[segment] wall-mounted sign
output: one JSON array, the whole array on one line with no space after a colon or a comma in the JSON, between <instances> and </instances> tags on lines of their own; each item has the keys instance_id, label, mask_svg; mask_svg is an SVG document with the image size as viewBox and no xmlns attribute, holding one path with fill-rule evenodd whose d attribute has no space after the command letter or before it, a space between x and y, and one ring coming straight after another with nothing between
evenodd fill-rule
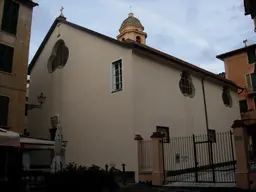
<instances>
[{"instance_id":1,"label":"wall-mounted sign","mask_svg":"<svg viewBox=\"0 0 256 192\"><path fill-rule=\"evenodd\" d=\"M180 157L180 153L176 153L175 156L175 161L176 163L180 163L181 158Z\"/></svg>"},{"instance_id":2,"label":"wall-mounted sign","mask_svg":"<svg viewBox=\"0 0 256 192\"><path fill-rule=\"evenodd\" d=\"M208 129L208 141L214 143L216 143L216 131L212 129Z\"/></svg>"}]
</instances>

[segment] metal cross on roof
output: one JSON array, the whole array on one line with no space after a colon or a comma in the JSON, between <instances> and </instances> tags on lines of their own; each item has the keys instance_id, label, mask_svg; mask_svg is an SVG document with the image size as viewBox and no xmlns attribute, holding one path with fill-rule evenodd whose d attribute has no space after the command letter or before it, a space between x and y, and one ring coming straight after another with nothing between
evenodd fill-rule
<instances>
[{"instance_id":1,"label":"metal cross on roof","mask_svg":"<svg viewBox=\"0 0 256 192\"><path fill-rule=\"evenodd\" d=\"M60 16L64 17L63 13L64 7L61 7L60 12Z\"/></svg>"}]
</instances>

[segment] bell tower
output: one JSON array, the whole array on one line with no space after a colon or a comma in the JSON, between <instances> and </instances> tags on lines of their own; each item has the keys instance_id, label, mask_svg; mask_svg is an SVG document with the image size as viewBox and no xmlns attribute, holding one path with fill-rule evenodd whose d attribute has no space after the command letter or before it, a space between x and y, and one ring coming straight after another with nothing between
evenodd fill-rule
<instances>
[{"instance_id":1,"label":"bell tower","mask_svg":"<svg viewBox=\"0 0 256 192\"><path fill-rule=\"evenodd\" d=\"M139 43L146 44L146 41L147 35L144 31L144 28L140 21L136 17L135 18L133 13L129 13L128 18L125 19L122 24L119 30L120 34L117 37L118 40L120 41L124 41L128 39L135 41Z\"/></svg>"}]
</instances>

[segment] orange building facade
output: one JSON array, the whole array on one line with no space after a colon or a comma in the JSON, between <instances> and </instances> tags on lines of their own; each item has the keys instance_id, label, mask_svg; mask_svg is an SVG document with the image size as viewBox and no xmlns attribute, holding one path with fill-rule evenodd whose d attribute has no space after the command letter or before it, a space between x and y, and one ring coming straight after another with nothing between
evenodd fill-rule
<instances>
[{"instance_id":1,"label":"orange building facade","mask_svg":"<svg viewBox=\"0 0 256 192\"><path fill-rule=\"evenodd\" d=\"M232 81L242 88L244 89L238 91L240 102L240 107L241 117L244 118L256 117L256 69L255 65L256 61L256 44L249 46L226 53L217 56L218 59L224 61L225 67L225 74L226 78Z\"/></svg>"}]
</instances>

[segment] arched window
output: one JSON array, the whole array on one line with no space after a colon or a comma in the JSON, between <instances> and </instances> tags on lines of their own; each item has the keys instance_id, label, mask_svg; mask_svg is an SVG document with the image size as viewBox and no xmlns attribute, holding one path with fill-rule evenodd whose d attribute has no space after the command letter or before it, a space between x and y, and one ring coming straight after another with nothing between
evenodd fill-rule
<instances>
[{"instance_id":1,"label":"arched window","mask_svg":"<svg viewBox=\"0 0 256 192\"><path fill-rule=\"evenodd\" d=\"M122 38L122 41L125 41L125 38Z\"/></svg>"},{"instance_id":2,"label":"arched window","mask_svg":"<svg viewBox=\"0 0 256 192\"><path fill-rule=\"evenodd\" d=\"M222 98L224 105L228 107L232 107L232 97L231 97L229 89L227 87L223 87L222 94Z\"/></svg>"},{"instance_id":3,"label":"arched window","mask_svg":"<svg viewBox=\"0 0 256 192\"><path fill-rule=\"evenodd\" d=\"M52 52L47 64L48 70L50 73L54 72L57 68L61 68L64 67L67 62L69 55L69 50L65 44L66 43L62 40L58 40L54 46L52 50Z\"/></svg>"},{"instance_id":4,"label":"arched window","mask_svg":"<svg viewBox=\"0 0 256 192\"><path fill-rule=\"evenodd\" d=\"M193 96L194 98L195 93L195 89L193 84L191 76L187 73L186 72L182 72L180 81L179 82L179 86L181 91L184 96L187 96L192 98Z\"/></svg>"},{"instance_id":5,"label":"arched window","mask_svg":"<svg viewBox=\"0 0 256 192\"><path fill-rule=\"evenodd\" d=\"M136 42L141 43L141 37L140 36L136 36Z\"/></svg>"}]
</instances>

